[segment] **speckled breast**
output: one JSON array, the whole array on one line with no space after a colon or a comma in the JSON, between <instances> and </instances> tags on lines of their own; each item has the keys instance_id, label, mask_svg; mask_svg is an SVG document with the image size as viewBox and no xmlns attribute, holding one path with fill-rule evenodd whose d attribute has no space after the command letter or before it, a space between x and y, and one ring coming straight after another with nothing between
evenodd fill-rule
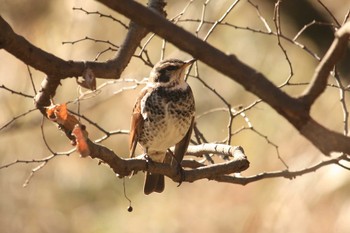
<instances>
[{"instance_id":1,"label":"speckled breast","mask_svg":"<svg viewBox=\"0 0 350 233\"><path fill-rule=\"evenodd\" d=\"M163 87L158 87L152 91L150 95L146 96L144 107L141 109L145 116L142 132L139 136L139 142L143 147L153 151L166 151L169 147L173 146L181 140L185 135L190 127L192 118L195 112L195 105L193 95L190 87L189 86L185 89L169 90Z\"/></svg>"}]
</instances>

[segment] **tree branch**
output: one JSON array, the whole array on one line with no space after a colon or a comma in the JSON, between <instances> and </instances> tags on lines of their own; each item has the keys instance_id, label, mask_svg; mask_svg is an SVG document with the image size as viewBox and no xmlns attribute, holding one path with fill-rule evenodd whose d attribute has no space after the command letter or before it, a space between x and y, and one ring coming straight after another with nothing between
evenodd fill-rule
<instances>
[{"instance_id":1,"label":"tree branch","mask_svg":"<svg viewBox=\"0 0 350 233\"><path fill-rule=\"evenodd\" d=\"M114 10L124 15L139 24L144 26L175 45L182 50L189 53L198 59L237 82L249 91L261 98L272 106L278 112L287 117L288 120L293 120L293 124L300 127L305 123L308 118L303 105L300 101L289 96L281 90L275 87L273 83L269 81L266 77L254 69L241 62L238 58L233 55L227 55L209 44L196 37L192 34L174 24L138 3L134 1L120 0L118 2L110 0L97 0Z\"/></svg>"},{"instance_id":2,"label":"tree branch","mask_svg":"<svg viewBox=\"0 0 350 233\"><path fill-rule=\"evenodd\" d=\"M242 147L238 146L232 146L224 144L222 144L202 143L204 144L198 145L193 145L188 147L186 154L194 156L201 157L205 154L214 154L221 155L228 158L229 157L236 157L240 155L236 154L237 153L243 153L244 155L244 151Z\"/></svg>"},{"instance_id":3,"label":"tree branch","mask_svg":"<svg viewBox=\"0 0 350 233\"><path fill-rule=\"evenodd\" d=\"M144 38L148 32L146 29L131 22L129 28L128 33L124 41L115 57L107 62L81 61L67 61L62 59L35 46L21 36L15 33L8 23L0 16L0 48L2 48L28 65L37 69L50 76L53 75L56 77L61 79L69 77L77 77L82 76L84 70L88 68L92 69L96 77L112 79L118 79L129 62L140 42ZM160 7L157 1L151 0L149 6L159 11Z\"/></svg>"},{"instance_id":4,"label":"tree branch","mask_svg":"<svg viewBox=\"0 0 350 233\"><path fill-rule=\"evenodd\" d=\"M119 78L122 72L126 67L140 42L147 33L146 29L133 23L130 23L130 28L123 44L114 58L106 62L84 62L66 61L40 49L29 42L21 36L16 34L5 20L0 15L0 48L4 49L25 63L47 74L41 85L41 88L35 98L35 105L45 115L44 107L50 105L50 100L55 96L56 90L60 83L60 80L69 77L77 77L82 75L85 69L89 68L93 70L95 76L106 78ZM151 1L150 7L155 6Z\"/></svg>"},{"instance_id":5,"label":"tree branch","mask_svg":"<svg viewBox=\"0 0 350 233\"><path fill-rule=\"evenodd\" d=\"M314 102L324 91L327 85L327 81L330 73L337 62L341 59L345 52L349 41L350 33L350 22L345 23L335 34L335 38L332 44L323 58L319 64L316 69L312 80L309 87L305 92L301 99L306 105L310 107Z\"/></svg>"},{"instance_id":6,"label":"tree branch","mask_svg":"<svg viewBox=\"0 0 350 233\"><path fill-rule=\"evenodd\" d=\"M236 184L246 185L250 183L265 179L276 178L282 178L293 179L297 177L297 176L301 176L308 173L314 172L319 169L326 166L331 165L337 165L342 166L344 166L339 163L343 160L345 161L349 161L349 158L344 154L340 156L335 158L323 161L320 162L312 166L304 168L304 169L292 171L288 170L269 172L265 172L255 175L246 177L227 175L221 176L216 178L215 180L221 182L231 183ZM346 169L348 169L347 166Z\"/></svg>"},{"instance_id":7,"label":"tree branch","mask_svg":"<svg viewBox=\"0 0 350 233\"><path fill-rule=\"evenodd\" d=\"M122 0L117 1L105 0L97 0L132 19L135 23L131 22L127 36L114 58L106 62L96 62L66 61L42 50L29 42L21 36L15 33L8 23L0 15L0 48L4 49L29 65L47 74L47 76L42 83L42 88L35 97L36 107L40 109L45 116L44 107L48 106L63 78L81 76L88 67L93 71L96 77L118 79L129 62L141 40L151 30L183 50L239 83L249 91L253 93L270 105L293 125L318 148L324 153L328 154L333 151L340 151L350 154L350 142L349 138L325 128L310 117L309 112L311 106L317 98L325 89L329 73L334 65L341 58L342 50L346 47L350 34L349 22L340 28L332 45L316 70L310 87L301 98L293 98L277 87L264 76L242 62L233 55L227 55L188 32L166 20L163 16L163 1L151 0L149 6L150 10L134 1ZM223 163L208 165L192 160L184 160L181 166L192 169L184 171L184 181L191 182L205 178L225 182L246 184L260 179L274 177L292 177L316 170L321 167L335 162L335 160L330 160L302 171L283 171L272 173L265 173L245 179L226 175L243 171L249 167L249 163L241 147L234 147L227 145L203 144L189 147L188 154L195 156L208 153L222 155L225 159L234 158ZM114 152L99 144L87 140L91 157L99 159L110 166L114 172L121 177L129 175L133 171L148 171L165 175L178 182L182 179L176 168L168 164L150 163L143 159L138 158L124 159L117 156ZM67 137L71 132L66 132Z\"/></svg>"},{"instance_id":8,"label":"tree branch","mask_svg":"<svg viewBox=\"0 0 350 233\"><path fill-rule=\"evenodd\" d=\"M41 109L42 113L45 115L43 107L50 105L50 101L54 96L61 79L72 76L81 76L85 69L91 69L95 76L118 79L129 62L141 40L148 32L146 29L131 22L126 38L114 58L104 63L94 62L81 62L65 61L36 47L20 36L14 33L10 26L0 17L0 35L3 33L4 37L0 37L0 46L26 63L42 71L48 75L43 81L41 85L41 89L35 97L35 103L37 108ZM160 4L156 1L152 0L149 5L154 9L164 14L162 10L162 4Z\"/></svg>"},{"instance_id":9,"label":"tree branch","mask_svg":"<svg viewBox=\"0 0 350 233\"><path fill-rule=\"evenodd\" d=\"M90 150L90 157L99 159L106 164L120 177L128 176L133 172L144 171L148 171L152 173L162 174L170 178L176 182L193 182L200 179L214 179L222 175L242 172L249 167L249 162L241 147L234 147L225 145L226 152L221 151L223 145L211 144L206 144L201 148L212 148L209 152L216 153L225 153L233 156L232 160L221 163L205 166L203 163L202 165L190 170L184 170L183 177L179 174L176 166L171 166L170 164L158 163L155 162L149 163L144 159L139 157L122 159L111 150L99 144L94 143L90 140L87 140L88 146ZM199 147L203 145L198 146L190 146L188 151L196 151L196 153L208 153L208 150L199 151ZM182 166L187 167L185 166L190 163L184 159Z\"/></svg>"},{"instance_id":10,"label":"tree branch","mask_svg":"<svg viewBox=\"0 0 350 233\"><path fill-rule=\"evenodd\" d=\"M337 151L350 153L350 139L342 134L337 133L325 128L317 123L310 117L309 112L310 106L304 102L302 98L294 98L288 95L277 87L263 75L240 61L239 59L232 55L227 55L205 42L196 37L190 33L144 7L140 4L134 1L122 0L117 1L107 0L97 0L114 10L122 14L152 31L173 44L182 50L189 53L193 56L240 84L247 90L258 96L284 117L310 141L326 155L333 151ZM306 132L310 129L310 125L317 132L322 132L331 136L335 140L331 140L325 142L318 137L314 137L313 132Z\"/></svg>"}]
</instances>

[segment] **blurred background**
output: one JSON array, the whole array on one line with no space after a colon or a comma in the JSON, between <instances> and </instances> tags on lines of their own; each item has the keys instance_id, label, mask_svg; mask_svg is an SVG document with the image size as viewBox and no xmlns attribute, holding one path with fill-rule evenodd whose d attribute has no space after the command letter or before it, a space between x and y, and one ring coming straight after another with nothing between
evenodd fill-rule
<instances>
[{"instance_id":1,"label":"blurred background","mask_svg":"<svg viewBox=\"0 0 350 233\"><path fill-rule=\"evenodd\" d=\"M128 200L124 197L123 183L109 168L89 158L81 158L76 152L68 156L57 156L34 174L27 186L23 187L32 170L37 168L40 163L18 163L0 170L0 231L4 233L60 232L85 233L110 232L319 232L350 232L349 171L333 165L291 180L280 178L263 180L243 186L204 180L193 183L184 183L179 187L168 179L164 193L145 196L143 192L143 173L125 180L126 193L132 201L134 212L127 212ZM83 40L74 44L61 42L75 42L87 37L120 45L128 31L124 27L108 18L72 9L76 7L91 12L97 11L117 18L127 25L129 20L93 1L88 0L60 1L30 0L0 0L0 13L16 32L38 47L66 60L94 60L99 53L111 46L89 40ZM243 177L260 173L287 169L278 157L282 157L292 171L303 169L327 158L305 139L281 117L266 104L260 103L245 113L256 131L247 129L247 124L241 116L233 119L233 131L240 131L232 137L232 145L242 145L250 162L250 168L242 173ZM21 117L16 118L34 108L33 99L13 94L1 87L0 92L0 166L19 160L43 159L51 154L44 142L41 124L48 144L53 151L60 152L73 149L68 140L51 122L43 119L39 111L33 111ZM218 26L210 36L208 42L226 53L233 53L241 60L261 72L277 85L284 83L292 71L274 35L255 33L251 30L266 31L255 6L246 1L240 1L223 21L241 27ZM80 112L106 130L128 130L133 104L142 85L134 86L135 82L116 81L110 83L96 93L88 95L80 104ZM224 103L197 79L189 77L188 81L192 88L196 99L198 127L210 142L223 141L227 136L228 113L224 111L207 112L213 109L225 107ZM209 22L215 22L225 13L233 1L192 1L188 7L189 1L168 1L166 10L170 19L187 9L178 24L203 39L212 25L198 26L204 10L204 19ZM307 24L314 20L321 22L336 22L318 0L298 1L289 0L281 2L280 15L283 35L291 39ZM198 61L198 76L233 106L247 106L258 99L229 79ZM27 66L5 51L0 49L0 85L30 95L35 95ZM321 123L338 132L343 132L343 115L337 88L328 88L312 109L312 116ZM294 69L291 83L308 83L318 62L315 57L293 43L282 39L282 44ZM332 40L333 30L328 26L313 25L296 40L321 58ZM66 78L58 89L54 99L55 103L74 101L84 90L80 90L73 78ZM122 78L141 80L149 74L151 68L135 56L122 74ZM322 2L341 25L349 9L349 2L344 0L323 0ZM114 135L102 143L124 158L128 155L128 135ZM272 30L276 32L273 19L275 1L253 1ZM161 57L162 39L154 37L146 47L151 62L156 63ZM174 57L186 60L192 57L167 43L164 52L164 58ZM44 74L29 67L35 87L38 91ZM292 95L299 95L306 85L289 85L282 89ZM91 139L98 139L104 134L92 125L85 122ZM97 58L103 62L113 57L115 52L107 51ZM346 64L341 70L345 86L349 77ZM67 106L72 110L78 111L78 104L72 103ZM97 80L99 85L112 80ZM143 45L151 34L142 41ZM190 73L196 75L194 68Z\"/></svg>"}]
</instances>

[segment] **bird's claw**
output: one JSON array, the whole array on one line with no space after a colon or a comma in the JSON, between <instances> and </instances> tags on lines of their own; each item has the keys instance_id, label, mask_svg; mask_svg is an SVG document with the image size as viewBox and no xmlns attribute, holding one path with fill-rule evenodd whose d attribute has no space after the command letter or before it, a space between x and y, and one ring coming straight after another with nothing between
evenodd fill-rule
<instances>
[{"instance_id":1,"label":"bird's claw","mask_svg":"<svg viewBox=\"0 0 350 233\"><path fill-rule=\"evenodd\" d=\"M146 161L146 167L148 171L149 165L150 164L152 164L153 163L152 159L147 155L149 154L144 154L144 158Z\"/></svg>"},{"instance_id":2,"label":"bird's claw","mask_svg":"<svg viewBox=\"0 0 350 233\"><path fill-rule=\"evenodd\" d=\"M181 173L180 174L180 178L179 183L177 187L179 187L185 179L185 175L184 170L181 166L182 165L178 164L177 169L177 174Z\"/></svg>"}]
</instances>

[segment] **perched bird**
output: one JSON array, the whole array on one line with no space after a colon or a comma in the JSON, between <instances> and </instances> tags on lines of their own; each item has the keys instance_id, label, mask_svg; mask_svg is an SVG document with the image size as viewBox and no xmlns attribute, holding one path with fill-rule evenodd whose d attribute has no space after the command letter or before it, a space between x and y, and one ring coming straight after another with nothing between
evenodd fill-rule
<instances>
[{"instance_id":1,"label":"perched bird","mask_svg":"<svg viewBox=\"0 0 350 233\"><path fill-rule=\"evenodd\" d=\"M174 158L179 166L188 147L192 131L195 111L195 103L192 91L190 87L184 79L186 68L192 64L195 60L183 61L176 59L167 59L157 63L150 72L149 81L146 87L142 89L133 109L131 124L129 147L130 149L130 156L133 157L137 143L141 145L148 159L162 164L165 160L167 149L175 145ZM164 189L164 175L146 173L144 188L144 193L149 194L153 192L162 192Z\"/></svg>"}]
</instances>

